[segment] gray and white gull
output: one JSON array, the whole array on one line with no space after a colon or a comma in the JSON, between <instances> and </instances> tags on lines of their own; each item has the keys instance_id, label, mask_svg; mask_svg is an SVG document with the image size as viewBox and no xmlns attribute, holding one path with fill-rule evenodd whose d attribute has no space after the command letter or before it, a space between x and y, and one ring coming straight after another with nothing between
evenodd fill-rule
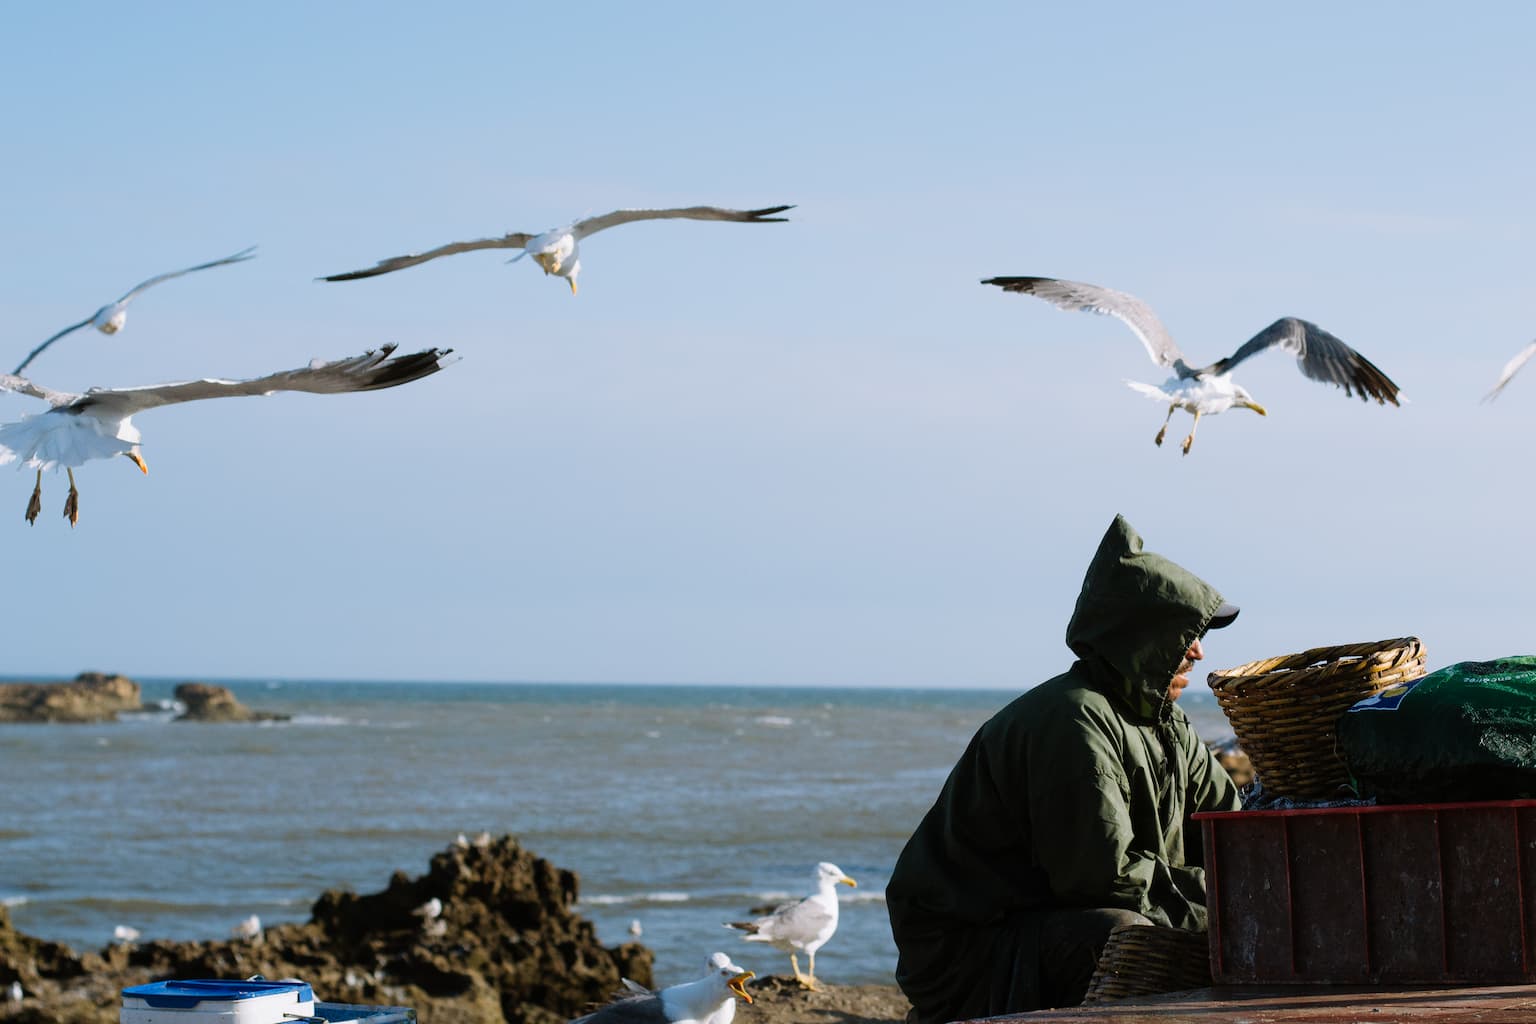
<instances>
[{"instance_id":1,"label":"gray and white gull","mask_svg":"<svg viewBox=\"0 0 1536 1024\"><path fill-rule=\"evenodd\" d=\"M30 525L40 512L42 471L63 466L69 475L70 487L63 514L73 526L78 520L78 494L72 470L86 462L123 455L147 473L140 449L141 433L132 421L133 414L160 406L214 398L269 394L280 391L338 394L390 388L429 376L446 366L451 349L434 349L391 358L396 346L390 344L357 356L328 362L315 360L309 366L245 380L207 379L128 388L93 388L82 394L51 390L20 376L0 374L0 388L47 401L49 409L0 426L0 466L12 462L37 471L36 484L25 516Z\"/></svg>"},{"instance_id":2,"label":"gray and white gull","mask_svg":"<svg viewBox=\"0 0 1536 1024\"><path fill-rule=\"evenodd\" d=\"M841 883L855 888L857 883L837 866L829 862L820 862L815 869L816 892L803 899L782 904L765 915L747 921L727 922L726 926L745 932L744 939L750 942L763 942L790 954L794 978L807 988L815 990L815 954L835 933L839 920L839 907L835 887ZM799 951L806 952L809 961L807 974L801 974L797 957Z\"/></svg>"},{"instance_id":3,"label":"gray and white gull","mask_svg":"<svg viewBox=\"0 0 1536 1024\"><path fill-rule=\"evenodd\" d=\"M1231 355L1202 368L1191 367L1159 318L1145 303L1131 295L1095 285L1045 277L995 277L981 281L1011 292L1034 295L1066 310L1085 311L1112 316L1129 326L1157 365L1174 370L1175 375L1159 387L1129 380L1124 383L1138 392L1169 405L1168 415L1154 440L1160 447L1174 411L1181 408L1194 415L1194 423L1181 448L1188 455L1201 416L1221 413L1236 406L1267 416L1267 410L1243 387L1230 379L1233 368L1250 357L1273 348L1295 355L1300 371L1309 379L1341 386L1349 396L1358 393L1362 400L1374 399L1380 404L1400 405L1401 390L1376 366L1346 343L1313 323L1293 317L1282 317L1250 339Z\"/></svg>"},{"instance_id":4,"label":"gray and white gull","mask_svg":"<svg viewBox=\"0 0 1536 1024\"><path fill-rule=\"evenodd\" d=\"M732 1024L737 998L750 1003L754 1001L744 985L756 975L735 965L724 952L716 952L707 959L704 977L653 992L625 978L625 991L610 1002L589 1014L576 1019L572 1024Z\"/></svg>"},{"instance_id":5,"label":"gray and white gull","mask_svg":"<svg viewBox=\"0 0 1536 1024\"><path fill-rule=\"evenodd\" d=\"M114 335L125 326L127 305L137 295L156 284L198 271L240 262L254 258L255 247L250 247L228 257L157 275L139 283L114 302L100 308L90 316L59 331L34 348L13 372L20 375L34 359L56 341L74 331L87 326L93 326L103 334Z\"/></svg>"},{"instance_id":6,"label":"gray and white gull","mask_svg":"<svg viewBox=\"0 0 1536 1024\"><path fill-rule=\"evenodd\" d=\"M687 219L752 223L785 222L787 218L771 216L793 208L787 205L751 210L736 210L709 206L663 209L620 209L604 215L583 219L540 233L511 232L500 237L450 243L421 253L408 254L383 260L371 268L327 276L320 280L335 282L371 277L407 268L444 256L476 250L521 248L525 250L508 262L514 262L528 254L547 274L565 278L573 295L577 294L577 277L580 271L579 242L598 231L637 221L664 219Z\"/></svg>"}]
</instances>

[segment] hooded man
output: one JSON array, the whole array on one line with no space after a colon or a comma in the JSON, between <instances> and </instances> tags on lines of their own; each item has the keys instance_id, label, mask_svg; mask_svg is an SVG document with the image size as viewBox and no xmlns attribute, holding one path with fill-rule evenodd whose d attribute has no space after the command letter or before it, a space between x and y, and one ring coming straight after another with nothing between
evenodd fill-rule
<instances>
[{"instance_id":1,"label":"hooded man","mask_svg":"<svg viewBox=\"0 0 1536 1024\"><path fill-rule=\"evenodd\" d=\"M898 859L885 896L899 955L896 978L922 1024L1080 1004L1108 935L1117 926L1148 923L1188 929L1206 928L1204 877L1198 849L1185 850L1185 825L1192 812L1239 809L1238 791L1175 704L1209 629L1229 625L1239 611L1203 580L1160 555L1144 551L1141 537L1117 515L1089 566L1065 639L1078 659L1068 670L1021 695L980 727Z\"/></svg>"}]
</instances>

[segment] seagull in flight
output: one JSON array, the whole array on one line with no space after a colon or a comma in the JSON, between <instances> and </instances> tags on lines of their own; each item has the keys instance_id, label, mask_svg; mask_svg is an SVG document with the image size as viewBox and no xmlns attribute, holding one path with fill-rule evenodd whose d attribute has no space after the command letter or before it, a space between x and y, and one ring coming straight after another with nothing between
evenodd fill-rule
<instances>
[{"instance_id":1,"label":"seagull in flight","mask_svg":"<svg viewBox=\"0 0 1536 1024\"><path fill-rule=\"evenodd\" d=\"M1033 295L1064 309L1105 314L1117 318L1130 327L1157 365L1174 370L1175 375L1159 387L1127 380L1130 388L1169 405L1168 415L1154 440L1161 447L1174 410L1182 408L1194 415L1194 423L1181 448L1188 455L1201 415L1214 415L1236 407L1249 409L1262 416L1268 413L1247 390L1230 379L1231 371L1247 358L1275 347L1293 355L1306 378L1343 387L1347 394L1400 406L1401 390L1380 369L1340 339L1309 321L1284 316L1241 345L1233 354L1203 368L1190 367L1166 328L1150 307L1132 295L1091 284L1044 277L994 277L980 283L998 286L1007 291Z\"/></svg>"},{"instance_id":2,"label":"seagull in flight","mask_svg":"<svg viewBox=\"0 0 1536 1024\"><path fill-rule=\"evenodd\" d=\"M0 374L0 388L47 401L49 409L0 426L0 466L14 461L37 472L36 484L25 515L30 525L40 512L42 471L64 466L71 482L63 514L73 526L78 520L78 495L72 469L92 460L124 455L147 474L147 468L140 451L141 432L130 420L135 413L160 406L205 399L295 391L327 395L390 388L426 377L445 367L451 349L434 349L392 358L396 345L389 344L361 355L329 362L313 361L309 366L246 380L208 379L129 388L93 388L82 394L54 391L20 376Z\"/></svg>"},{"instance_id":3,"label":"seagull in flight","mask_svg":"<svg viewBox=\"0 0 1536 1024\"><path fill-rule=\"evenodd\" d=\"M1532 342L1505 365L1497 382L1487 395L1485 395L1483 401L1488 402L1494 400L1515 375L1532 356L1536 354L1536 342Z\"/></svg>"},{"instance_id":4,"label":"seagull in flight","mask_svg":"<svg viewBox=\"0 0 1536 1024\"><path fill-rule=\"evenodd\" d=\"M818 891L803 899L782 904L767 914L749 921L727 922L726 926L745 932L744 939L750 942L765 942L782 951L790 953L794 978L807 989L816 990L814 962L816 952L830 939L838 926L839 914L836 886L840 884L856 887L857 883L833 863L823 861L816 866L814 877ZM804 951L809 955L808 973L803 975L798 966L797 951Z\"/></svg>"},{"instance_id":5,"label":"seagull in flight","mask_svg":"<svg viewBox=\"0 0 1536 1024\"><path fill-rule=\"evenodd\" d=\"M159 283L197 271L244 261L254 258L254 246L221 259L154 276L138 284L113 303L102 307L89 317L62 329L34 348L13 372L20 375L34 359L54 342L75 330L91 325L104 334L111 335L117 333L125 325L127 304L141 292Z\"/></svg>"},{"instance_id":6,"label":"seagull in flight","mask_svg":"<svg viewBox=\"0 0 1536 1024\"><path fill-rule=\"evenodd\" d=\"M576 1020L571 1024L732 1024L737 998L752 1004L753 998L744 985L756 975L734 964L724 952L716 952L707 959L705 975L700 979L667 987L654 992L628 979L623 979L624 991L611 1002Z\"/></svg>"},{"instance_id":7,"label":"seagull in flight","mask_svg":"<svg viewBox=\"0 0 1536 1024\"><path fill-rule=\"evenodd\" d=\"M577 294L577 277L581 268L578 245L581 240L601 230L636 221L664 219L688 219L753 223L784 222L788 218L771 216L793 208L787 205L744 211L707 206L667 209L620 209L604 215L581 220L537 234L513 232L500 237L450 243L425 252L384 259L371 268L323 277L324 281L343 281L371 277L417 265L439 257L475 250L521 248L525 250L508 262L514 262L528 254L547 274L565 278L573 295Z\"/></svg>"}]
</instances>

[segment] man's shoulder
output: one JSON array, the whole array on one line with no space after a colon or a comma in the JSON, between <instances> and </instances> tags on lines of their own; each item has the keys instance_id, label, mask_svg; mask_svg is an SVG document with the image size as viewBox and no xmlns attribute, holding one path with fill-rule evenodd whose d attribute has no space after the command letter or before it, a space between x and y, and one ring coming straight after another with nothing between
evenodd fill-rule
<instances>
[{"instance_id":1,"label":"man's shoulder","mask_svg":"<svg viewBox=\"0 0 1536 1024\"><path fill-rule=\"evenodd\" d=\"M1043 682L1022 694L995 716L994 721L1000 723L1027 723L1036 727L1058 727L1070 723L1099 724L1118 720L1119 716L1109 698L1082 672L1075 667Z\"/></svg>"}]
</instances>

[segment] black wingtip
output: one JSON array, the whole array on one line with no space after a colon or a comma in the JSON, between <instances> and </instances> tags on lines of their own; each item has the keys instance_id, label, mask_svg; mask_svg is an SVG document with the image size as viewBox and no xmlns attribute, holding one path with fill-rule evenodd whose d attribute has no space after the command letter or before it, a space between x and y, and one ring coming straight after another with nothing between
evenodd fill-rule
<instances>
[{"instance_id":1,"label":"black wingtip","mask_svg":"<svg viewBox=\"0 0 1536 1024\"><path fill-rule=\"evenodd\" d=\"M788 204L747 211L753 222L788 222L788 217L775 217L770 215L787 211L796 208L794 204Z\"/></svg>"},{"instance_id":2,"label":"black wingtip","mask_svg":"<svg viewBox=\"0 0 1536 1024\"><path fill-rule=\"evenodd\" d=\"M1007 291L1021 292L1027 291L1036 284L1054 279L1035 276L1000 276L984 279L980 283L987 285L992 285L1000 287Z\"/></svg>"}]
</instances>

